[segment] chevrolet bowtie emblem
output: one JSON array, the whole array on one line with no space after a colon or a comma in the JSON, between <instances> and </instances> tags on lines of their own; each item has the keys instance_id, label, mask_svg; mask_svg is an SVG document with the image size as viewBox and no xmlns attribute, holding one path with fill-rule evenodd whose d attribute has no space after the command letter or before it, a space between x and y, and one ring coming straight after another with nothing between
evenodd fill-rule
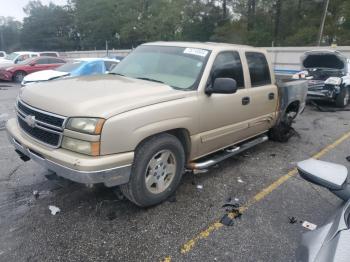
<instances>
[{"instance_id":1,"label":"chevrolet bowtie emblem","mask_svg":"<svg viewBox=\"0 0 350 262\"><path fill-rule=\"evenodd\" d=\"M29 115L25 117L25 121L30 127L34 128L36 126L35 121L35 116Z\"/></svg>"}]
</instances>

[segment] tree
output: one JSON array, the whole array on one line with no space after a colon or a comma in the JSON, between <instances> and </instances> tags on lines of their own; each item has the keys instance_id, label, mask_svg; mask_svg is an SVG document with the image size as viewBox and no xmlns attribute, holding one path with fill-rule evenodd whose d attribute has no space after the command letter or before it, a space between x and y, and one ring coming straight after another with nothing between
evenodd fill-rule
<instances>
[{"instance_id":1,"label":"tree","mask_svg":"<svg viewBox=\"0 0 350 262\"><path fill-rule=\"evenodd\" d=\"M4 51L11 52L21 47L20 46L21 23L17 21L15 21L13 17L0 17L0 50Z\"/></svg>"},{"instance_id":2,"label":"tree","mask_svg":"<svg viewBox=\"0 0 350 262\"><path fill-rule=\"evenodd\" d=\"M28 16L24 18L21 35L22 47L34 50L55 50L60 51L76 49L78 45L78 38L75 30L73 13L69 6L58 6L51 3L47 6L42 4L40 1L30 1L28 5L23 9Z\"/></svg>"}]
</instances>

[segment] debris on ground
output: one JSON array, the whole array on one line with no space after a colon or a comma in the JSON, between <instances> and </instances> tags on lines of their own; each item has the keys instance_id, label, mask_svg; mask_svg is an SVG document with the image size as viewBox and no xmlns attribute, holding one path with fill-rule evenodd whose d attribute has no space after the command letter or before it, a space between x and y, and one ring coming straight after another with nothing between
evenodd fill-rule
<instances>
[{"instance_id":1,"label":"debris on ground","mask_svg":"<svg viewBox=\"0 0 350 262\"><path fill-rule=\"evenodd\" d=\"M269 155L272 157L276 157L276 155L277 154L273 153Z\"/></svg>"},{"instance_id":2,"label":"debris on ground","mask_svg":"<svg viewBox=\"0 0 350 262\"><path fill-rule=\"evenodd\" d=\"M52 215L55 215L61 211L60 208L56 207L57 206L50 205L49 207L49 211L50 210Z\"/></svg>"},{"instance_id":3,"label":"debris on ground","mask_svg":"<svg viewBox=\"0 0 350 262\"><path fill-rule=\"evenodd\" d=\"M298 222L298 221L294 216L292 217L288 217L289 221L290 224L294 224Z\"/></svg>"},{"instance_id":4,"label":"debris on ground","mask_svg":"<svg viewBox=\"0 0 350 262\"><path fill-rule=\"evenodd\" d=\"M348 156L347 155L346 160L350 162L350 156Z\"/></svg>"},{"instance_id":5,"label":"debris on ground","mask_svg":"<svg viewBox=\"0 0 350 262\"><path fill-rule=\"evenodd\" d=\"M302 224L303 227L308 229L311 230L315 230L317 227L318 226L314 224L307 221L304 221Z\"/></svg>"},{"instance_id":6,"label":"debris on ground","mask_svg":"<svg viewBox=\"0 0 350 262\"><path fill-rule=\"evenodd\" d=\"M245 183L244 182L239 176L237 179L237 182L241 183Z\"/></svg>"},{"instance_id":7,"label":"debris on ground","mask_svg":"<svg viewBox=\"0 0 350 262\"><path fill-rule=\"evenodd\" d=\"M197 185L196 188L202 190L203 189L203 185Z\"/></svg>"},{"instance_id":8,"label":"debris on ground","mask_svg":"<svg viewBox=\"0 0 350 262\"><path fill-rule=\"evenodd\" d=\"M228 215L229 214L226 214L221 218L220 223L221 223L226 226L233 226L234 224L233 218L232 220Z\"/></svg>"},{"instance_id":9,"label":"debris on ground","mask_svg":"<svg viewBox=\"0 0 350 262\"><path fill-rule=\"evenodd\" d=\"M230 226L232 226L234 223L234 219L239 218L241 218L242 214L240 211L240 205L238 202L238 198L234 198L234 201L232 201L232 197L230 197L226 199L226 203L221 207L224 208L225 208L226 214L224 214L220 221L223 225Z\"/></svg>"},{"instance_id":10,"label":"debris on ground","mask_svg":"<svg viewBox=\"0 0 350 262\"><path fill-rule=\"evenodd\" d=\"M0 115L0 130L5 129L5 125L9 117L9 115L5 113L1 114Z\"/></svg>"},{"instance_id":11,"label":"debris on ground","mask_svg":"<svg viewBox=\"0 0 350 262\"><path fill-rule=\"evenodd\" d=\"M176 195L176 193L174 193L168 197L167 201L171 203L177 202Z\"/></svg>"},{"instance_id":12,"label":"debris on ground","mask_svg":"<svg viewBox=\"0 0 350 262\"><path fill-rule=\"evenodd\" d=\"M40 195L38 190L34 190L33 193L33 197L34 195L35 199L38 199Z\"/></svg>"},{"instance_id":13,"label":"debris on ground","mask_svg":"<svg viewBox=\"0 0 350 262\"><path fill-rule=\"evenodd\" d=\"M348 108L336 109L332 108L328 108L322 107L313 100L311 100L310 103L312 105L318 110L321 112L331 112L331 113L343 111L350 111L350 109Z\"/></svg>"}]
</instances>

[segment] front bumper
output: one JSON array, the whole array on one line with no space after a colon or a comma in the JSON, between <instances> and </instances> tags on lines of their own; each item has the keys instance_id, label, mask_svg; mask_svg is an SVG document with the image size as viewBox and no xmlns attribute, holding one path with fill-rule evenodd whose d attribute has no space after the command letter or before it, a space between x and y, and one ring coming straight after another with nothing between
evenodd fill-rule
<instances>
[{"instance_id":1,"label":"front bumper","mask_svg":"<svg viewBox=\"0 0 350 262\"><path fill-rule=\"evenodd\" d=\"M102 183L109 187L125 184L129 181L134 154L133 152L124 153L105 156L95 157L87 156L79 154L63 149L54 149L46 147L36 142L21 131L15 119L12 119L7 122L6 128L10 143L14 146L17 151L38 163L42 166L54 172L59 176L63 177L72 181L85 184L93 184Z\"/></svg>"},{"instance_id":2,"label":"front bumper","mask_svg":"<svg viewBox=\"0 0 350 262\"><path fill-rule=\"evenodd\" d=\"M0 78L1 80L10 81L12 80L12 73L11 73L7 71L0 71Z\"/></svg>"}]
</instances>

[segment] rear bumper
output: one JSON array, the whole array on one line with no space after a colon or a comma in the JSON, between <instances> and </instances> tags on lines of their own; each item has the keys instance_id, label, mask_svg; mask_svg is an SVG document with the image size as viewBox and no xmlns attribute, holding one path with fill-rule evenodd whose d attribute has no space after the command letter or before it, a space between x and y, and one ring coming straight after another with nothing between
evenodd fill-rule
<instances>
[{"instance_id":1,"label":"rear bumper","mask_svg":"<svg viewBox=\"0 0 350 262\"><path fill-rule=\"evenodd\" d=\"M109 187L115 186L127 183L130 177L131 167L134 155L133 152L106 156L94 157L86 156L74 153L64 149L57 149L47 148L44 146L37 143L21 132L15 119L10 119L7 124L6 127L10 143L14 146L17 152L23 157L23 155L33 160L42 166L54 172L59 176L63 177L72 181L85 184L93 184L102 183Z\"/></svg>"}]
</instances>

